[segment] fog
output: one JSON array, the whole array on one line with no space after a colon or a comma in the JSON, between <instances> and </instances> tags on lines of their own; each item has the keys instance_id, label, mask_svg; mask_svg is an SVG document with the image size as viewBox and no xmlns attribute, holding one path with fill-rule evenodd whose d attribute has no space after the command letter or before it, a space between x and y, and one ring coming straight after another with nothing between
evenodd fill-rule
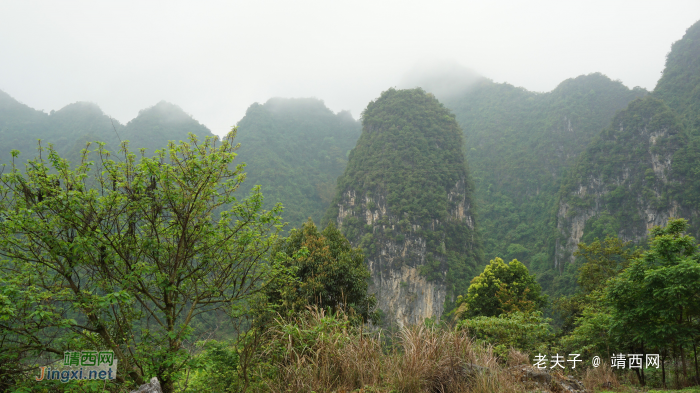
<instances>
[{"instance_id":1,"label":"fog","mask_svg":"<svg viewBox=\"0 0 700 393\"><path fill-rule=\"evenodd\" d=\"M434 94L439 99L448 99L466 91L484 76L478 74L473 70L453 61L439 60L421 61L404 74L397 86L400 88L409 88L420 87Z\"/></svg>"},{"instance_id":2,"label":"fog","mask_svg":"<svg viewBox=\"0 0 700 393\"><path fill-rule=\"evenodd\" d=\"M77 101L95 101L105 112L125 124L142 110L164 100L178 105L217 134L223 134L242 117L250 104L274 97L319 97L334 111L349 110L356 119L369 101L391 86L409 86L417 81L429 81L444 94L450 94L450 85L431 76L436 70L460 77L465 84L475 74L535 91L549 91L565 79L598 71L631 87L654 89L671 46L700 16L699 1L530 1L526 2L466 1L295 1L181 2L0 1L0 89L27 105L47 112Z\"/></svg>"}]
</instances>

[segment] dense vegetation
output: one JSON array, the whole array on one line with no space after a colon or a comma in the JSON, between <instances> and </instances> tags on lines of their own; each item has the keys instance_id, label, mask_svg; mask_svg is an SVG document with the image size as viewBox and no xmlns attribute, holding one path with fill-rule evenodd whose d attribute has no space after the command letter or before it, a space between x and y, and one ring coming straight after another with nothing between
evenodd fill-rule
<instances>
[{"instance_id":1,"label":"dense vegetation","mask_svg":"<svg viewBox=\"0 0 700 393\"><path fill-rule=\"evenodd\" d=\"M488 316L486 317L498 316L505 313L520 312L530 312L539 310L546 304L546 297L541 294L541 287L525 266L516 259L507 264L501 258L496 258L485 267L483 272L473 279L465 296L459 296L457 301L458 307L455 311L456 315L465 317Z\"/></svg>"},{"instance_id":2,"label":"dense vegetation","mask_svg":"<svg viewBox=\"0 0 700 393\"><path fill-rule=\"evenodd\" d=\"M622 109L631 101L646 94L643 89L636 88L632 90L600 74L592 74L566 80L550 93L535 93L506 84L501 84L482 79L460 95L447 99L444 105L452 110L465 135L466 156L474 179L476 200L486 260L501 257L507 260L517 258L533 270L546 291L551 290L556 277L552 255L554 233L551 226L552 211L555 207L563 175L591 140L609 123L616 111Z\"/></svg>"},{"instance_id":3,"label":"dense vegetation","mask_svg":"<svg viewBox=\"0 0 700 393\"><path fill-rule=\"evenodd\" d=\"M556 223L558 227L556 258L563 263L570 260L570 255L578 242L591 243L596 238L611 236L642 244L648 229L655 225L662 225L670 217L683 217L689 219L689 232L696 236L700 233L699 213L697 208L700 197L700 142L695 125L698 112L694 109L699 97L694 96L700 87L700 64L697 60L700 40L700 24L690 27L683 38L674 44L667 58L664 74L651 96L631 102L627 108L617 114L611 123L590 144L567 175L561 186ZM577 239L572 233L575 220L585 223Z\"/></svg>"},{"instance_id":4,"label":"dense vegetation","mask_svg":"<svg viewBox=\"0 0 700 393\"><path fill-rule=\"evenodd\" d=\"M285 208L285 220L298 227L309 218L318 223L335 195L336 178L341 175L346 166L349 153L354 146L360 134L360 126L347 111L335 114L318 99L290 99L274 98L263 104L254 104L248 109L244 118L238 122L238 140L241 144L239 151L240 159L247 163L248 184L260 184L266 198L265 206L269 208L280 202Z\"/></svg>"},{"instance_id":5,"label":"dense vegetation","mask_svg":"<svg viewBox=\"0 0 700 393\"><path fill-rule=\"evenodd\" d=\"M688 173L682 155L687 153L683 148L688 145L688 135L684 132L678 117L661 101L652 97L631 102L627 109L617 114L610 127L604 130L589 146L562 186L561 192L567 197L562 200L570 209L567 215L572 216L575 212L594 210L595 214L586 223L581 241L589 243L595 238L618 235L624 238L637 241L645 237L648 217L645 213L650 208L656 212L671 210L673 203L685 202L688 190L685 180L694 177L693 173ZM592 187L590 179L596 179L599 186ZM580 192L582 186L587 188L586 192ZM687 213L677 209L677 214Z\"/></svg>"},{"instance_id":6,"label":"dense vegetation","mask_svg":"<svg viewBox=\"0 0 700 393\"><path fill-rule=\"evenodd\" d=\"M50 115L30 109L0 91L0 130L7 167L0 178L0 389L15 392L126 392L156 375L166 392L467 392L583 391L567 373L583 381L588 391L700 386L700 247L697 242L700 195L700 22L673 46L656 91L631 90L597 73L567 80L551 93L539 94L482 79L444 106L424 90L387 90L362 113L362 128L346 113L333 114L319 100L273 100L250 107L235 139L235 130L220 141L213 138L168 144L192 131L207 136L209 131L172 104L158 103L124 126L110 120L94 104L76 103ZM394 331L379 329L366 261L400 249L413 241L425 259L401 256L391 263L416 265L426 280L448 284L446 315ZM37 366L61 358L64 350L111 348L119 359L119 377L109 384L92 381L34 381ZM579 355L582 364L554 372L553 358L562 354ZM297 226L281 239L283 218ZM646 355L659 354L658 367L649 367ZM262 184L272 197L264 199L253 183ZM549 357L543 370L532 365L541 356ZM326 208L322 231L313 223ZM589 367L594 355L604 359L600 367ZM82 149L89 140L102 140L87 151ZM471 184L467 158L477 179ZM37 137L45 140L35 158ZM648 367L632 368L634 358ZM481 240L491 261L486 266Z\"/></svg>"},{"instance_id":7,"label":"dense vegetation","mask_svg":"<svg viewBox=\"0 0 700 393\"><path fill-rule=\"evenodd\" d=\"M368 293L369 272L365 265L365 260L362 250L351 247L350 243L332 223L320 233L314 223L310 219L301 228L292 230L289 237L279 242L273 250L273 256L281 253L284 257L281 265L290 270L291 278L297 284L290 286L287 280L271 282L265 290L266 302L275 307L275 312L292 315L304 311L309 304L314 304L322 309L328 309L334 312L342 310L359 323L377 319L375 310L376 298Z\"/></svg>"},{"instance_id":8,"label":"dense vegetation","mask_svg":"<svg viewBox=\"0 0 700 393\"><path fill-rule=\"evenodd\" d=\"M698 136L700 132L700 23L696 23L688 29L683 38L673 44L671 50L667 56L665 69L662 76L654 90L653 95L662 100L679 115L680 115L689 131Z\"/></svg>"},{"instance_id":9,"label":"dense vegetation","mask_svg":"<svg viewBox=\"0 0 700 393\"><path fill-rule=\"evenodd\" d=\"M230 166L235 157L232 132L221 142L211 137L199 142L193 135L187 143L171 144L152 158L137 159L137 155L127 150L110 158L102 144L93 152L84 149L80 164L75 169L51 147L21 170L15 164L0 179L0 284L0 340L3 344L0 369L5 385L22 376L24 366L43 354L59 354L69 350L111 349L120 363L116 382L128 381L142 384L151 375L157 375L167 393L174 391L174 384L190 359L187 348L198 335L212 332L195 332L193 321L201 316L230 311L232 306L247 302L260 291L273 265L265 262L280 226L279 207L269 212L261 210L262 196L257 188L250 198L238 199L234 194L243 178L241 166Z\"/></svg>"},{"instance_id":10,"label":"dense vegetation","mask_svg":"<svg viewBox=\"0 0 700 393\"><path fill-rule=\"evenodd\" d=\"M340 206L347 192L355 193L357 201L343 208L351 215L341 220L343 232L353 244L361 244L370 258L378 260L382 245L392 241L402 247L407 236L415 236L425 242L425 261L395 258L393 267L390 262L380 268L386 271L399 269L401 264L410 264L415 267L420 267L429 280L446 280L451 295L462 293L481 262L481 249L473 218L472 185L462 147L463 141L460 129L451 113L432 95L420 89L406 90L388 89L376 100L369 103L362 116L362 133L356 147L350 154L349 162L344 174L338 181L337 194L323 221L338 220ZM379 219L370 225L366 220L368 211ZM457 215L462 206L462 216Z\"/></svg>"}]
</instances>

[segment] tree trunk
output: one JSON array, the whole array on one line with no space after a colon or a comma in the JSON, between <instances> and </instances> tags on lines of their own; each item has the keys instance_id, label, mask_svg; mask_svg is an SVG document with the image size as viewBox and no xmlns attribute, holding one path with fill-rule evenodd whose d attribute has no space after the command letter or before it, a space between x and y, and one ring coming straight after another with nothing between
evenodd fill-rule
<instances>
[{"instance_id":1,"label":"tree trunk","mask_svg":"<svg viewBox=\"0 0 700 393\"><path fill-rule=\"evenodd\" d=\"M695 383L700 385L700 373L698 365L697 354L697 350L696 341L694 337L693 340L694 359L695 371Z\"/></svg>"},{"instance_id":2,"label":"tree trunk","mask_svg":"<svg viewBox=\"0 0 700 393\"><path fill-rule=\"evenodd\" d=\"M678 352L677 347L674 342L673 351L673 360L674 378L675 388L679 389L680 387L679 369L678 364Z\"/></svg>"},{"instance_id":3,"label":"tree trunk","mask_svg":"<svg viewBox=\"0 0 700 393\"><path fill-rule=\"evenodd\" d=\"M667 388L666 381L665 364L665 361L666 357L664 351L662 351L661 359L662 377L662 384L664 389L666 389Z\"/></svg>"},{"instance_id":4,"label":"tree trunk","mask_svg":"<svg viewBox=\"0 0 700 393\"><path fill-rule=\"evenodd\" d=\"M685 357L685 353L683 345L681 343L680 348L681 364L682 366L684 383L688 379L686 363Z\"/></svg>"}]
</instances>

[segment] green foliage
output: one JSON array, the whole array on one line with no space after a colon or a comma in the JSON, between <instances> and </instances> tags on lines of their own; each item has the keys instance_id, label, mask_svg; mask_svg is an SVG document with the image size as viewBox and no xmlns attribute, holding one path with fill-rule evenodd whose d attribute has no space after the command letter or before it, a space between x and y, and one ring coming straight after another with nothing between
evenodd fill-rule
<instances>
[{"instance_id":1,"label":"green foliage","mask_svg":"<svg viewBox=\"0 0 700 393\"><path fill-rule=\"evenodd\" d=\"M164 391L171 392L178 374L190 358L185 346L194 335L191 321L199 315L230 310L232 306L243 303L259 292L273 265L264 262L280 225L279 210L262 211L262 196L257 188L245 200L236 193L244 177L241 166L231 167L235 156L232 131L221 141L211 137L202 142L191 134L189 142L171 143L152 158L137 159L124 142L117 160L109 159L103 144L99 144L96 164L89 160L91 151L85 148L79 165L74 169L51 147L39 150L40 157L29 161L22 172L15 164L2 176L0 186L0 210L3 214L0 230L0 271L2 309L0 319L0 338L4 343L0 363L29 361L31 353L61 354L65 350L79 350L85 348L109 348L119 360L119 375L131 383L141 383L155 374L162 383Z\"/></svg>"},{"instance_id":2,"label":"green foliage","mask_svg":"<svg viewBox=\"0 0 700 393\"><path fill-rule=\"evenodd\" d=\"M499 357L506 358L511 347L528 353L548 353L547 347L552 344L554 336L550 324L551 320L543 317L542 312L524 312L516 311L498 316L479 316L463 320L458 323L457 328L467 330L470 335L481 341L494 345L494 350Z\"/></svg>"},{"instance_id":3,"label":"green foliage","mask_svg":"<svg viewBox=\"0 0 700 393\"><path fill-rule=\"evenodd\" d=\"M408 253L392 263L382 262L376 266L384 272L399 269L402 264L417 268L429 279L446 281L450 295L463 292L481 260L481 250L479 240L474 229L474 206L471 195L472 187L463 153L463 140L461 131L452 114L430 94L420 89L404 90L388 89L376 100L368 104L362 115L363 130L356 147L350 154L348 166L343 176L339 178L337 195L327 212L324 221L342 221L341 231L355 244L362 242L369 259L379 261L382 245L393 243L399 247L416 242L425 242L425 260L417 253ZM380 218L369 224L365 219L368 211ZM343 203L344 218L339 220L339 207ZM352 194L357 202L350 203L345 198Z\"/></svg>"},{"instance_id":4,"label":"green foliage","mask_svg":"<svg viewBox=\"0 0 700 393\"><path fill-rule=\"evenodd\" d=\"M700 338L700 294L697 289L700 285L700 254L694 238L683 233L689 228L685 219L673 219L664 227L654 227L649 233L649 250L641 253L637 250L631 250L621 241L609 238L603 243L580 246L579 257L585 258L586 263L582 266L579 279L585 292L569 299L576 304L580 315L575 318L575 326L570 333L562 338L561 344L567 350L589 356L604 354L609 355L623 351L630 353L656 353L661 355L661 363L670 357L685 359L684 351L694 350ZM642 386L648 381L644 370L637 370L637 375ZM662 380L665 385L667 367L662 373Z\"/></svg>"},{"instance_id":5,"label":"green foliage","mask_svg":"<svg viewBox=\"0 0 700 393\"><path fill-rule=\"evenodd\" d=\"M597 239L592 244L579 243L578 249L574 254L577 258L577 264L580 264L578 284L585 294L602 289L606 284L608 279L616 276L619 272L627 267L631 261L639 257L641 252L639 249L631 249L631 242L623 242L616 237L606 237L603 242Z\"/></svg>"},{"instance_id":6,"label":"green foliage","mask_svg":"<svg viewBox=\"0 0 700 393\"><path fill-rule=\"evenodd\" d=\"M651 230L649 242L649 250L634 262L609 284L606 294L612 307L612 318L611 331L641 347L664 349L672 345L686 345L698 339L700 335L700 256L694 237L682 234L688 227L687 221L682 219L670 220L666 228L656 227Z\"/></svg>"},{"instance_id":7,"label":"green foliage","mask_svg":"<svg viewBox=\"0 0 700 393\"><path fill-rule=\"evenodd\" d=\"M310 217L316 222L321 222L321 216L335 196L336 180L343 172L347 163L347 155L354 146L360 134L360 126L347 111L335 114L318 99L290 99L274 98L261 105L256 103L249 107L244 118L239 121L239 158L247 163L248 182L261 185L266 197L264 207L269 208L279 202L285 206L285 219L294 226L300 226Z\"/></svg>"},{"instance_id":8,"label":"green foliage","mask_svg":"<svg viewBox=\"0 0 700 393\"><path fill-rule=\"evenodd\" d=\"M629 265L631 261L639 257L642 251L638 248L632 248L632 242L624 242L616 237L607 237L602 242L596 238L591 244L579 243L578 248L574 254L577 263L569 265L578 267L577 282L578 291L574 294L569 296L563 296L555 300L554 309L560 314L562 321L561 334L570 334L576 327L576 321L579 320L579 327L577 332L567 339L568 345L577 345L576 350L585 350L600 349L600 345L609 345L609 341L599 340L609 336L607 331L601 332L602 326L606 329L608 325L601 322L601 318L605 321L609 321L608 314L600 311L602 292L610 279L616 276Z\"/></svg>"},{"instance_id":9,"label":"green foliage","mask_svg":"<svg viewBox=\"0 0 700 393\"><path fill-rule=\"evenodd\" d=\"M203 351L192 363L194 369L191 376L191 380L183 390L189 392L239 392L241 387L240 381L238 377L239 357L238 347L235 343L226 341L220 342L212 340L201 343Z\"/></svg>"},{"instance_id":10,"label":"green foliage","mask_svg":"<svg viewBox=\"0 0 700 393\"><path fill-rule=\"evenodd\" d=\"M672 45L671 51L667 55L665 68L663 74L654 91L654 96L661 99L669 105L675 112L681 116L686 126L696 135L700 135L700 56L700 22L697 22L686 30L684 37Z\"/></svg>"},{"instance_id":11,"label":"green foliage","mask_svg":"<svg viewBox=\"0 0 700 393\"><path fill-rule=\"evenodd\" d=\"M541 287L535 280L535 276L531 275L526 267L516 259L507 264L501 258L496 258L487 265L482 273L473 279L465 297L458 296L458 307L455 313L458 317L474 317L479 316L494 317L504 313L537 311L543 307L547 298L541 294Z\"/></svg>"},{"instance_id":12,"label":"green foliage","mask_svg":"<svg viewBox=\"0 0 700 393\"><path fill-rule=\"evenodd\" d=\"M558 260L566 261L570 255L565 249L571 250L571 218L586 220L581 241L589 243L596 237L616 236L641 242L650 226L664 223L667 217L684 217L690 220L689 232L694 235L700 234L697 207L700 202L700 91L700 60L697 54L700 47L700 23L695 23L678 42L674 43L667 57L665 70L651 97L631 102L625 110L617 114L611 123L587 148L562 184L559 204L560 214L555 225L564 230L556 240L567 242L566 246L556 251Z\"/></svg>"},{"instance_id":13,"label":"green foliage","mask_svg":"<svg viewBox=\"0 0 700 393\"><path fill-rule=\"evenodd\" d=\"M466 155L475 184L475 197L479 212L479 222L487 260L500 256L521 260L534 272L538 273L538 278L546 291L555 292L552 251L554 246L551 219L557 203L557 194L564 175L593 138L608 124L618 110L623 109L630 101L647 93L642 89L628 89L618 81L613 81L601 74L591 74L566 80L550 93L535 93L506 84L500 84L484 79L462 94L445 102L445 106L452 110L465 135Z\"/></svg>"},{"instance_id":14,"label":"green foliage","mask_svg":"<svg viewBox=\"0 0 700 393\"><path fill-rule=\"evenodd\" d=\"M570 353L578 353L585 357L600 356L600 354L611 354L622 349L613 338L610 333L610 329L612 321L612 310L606 303L603 295L599 290L589 295L574 297L577 302L574 307L575 313L571 313L575 323L565 323L564 330L568 334L562 337L561 342L562 347Z\"/></svg>"},{"instance_id":15,"label":"green foliage","mask_svg":"<svg viewBox=\"0 0 700 393\"><path fill-rule=\"evenodd\" d=\"M278 306L278 311L289 316L303 311L310 305L335 311L342 308L350 317L361 318L354 322L377 321L377 316L374 310L376 303L375 297L367 293L370 273L364 263L364 255L361 249L352 247L349 242L331 222L321 233L310 219L300 229L292 230L289 236L274 248L273 254L283 253L284 257L283 265L293 271L292 282L274 282L265 289L267 301Z\"/></svg>"},{"instance_id":16,"label":"green foliage","mask_svg":"<svg viewBox=\"0 0 700 393\"><path fill-rule=\"evenodd\" d=\"M618 113L611 126L603 131L584 152L562 185L560 205L569 207L567 215L559 217L559 225L564 229L564 238L570 237L570 219L593 211L597 213L586 221L581 241L590 242L596 237L619 236L630 239L645 239L650 212L658 216L664 213L687 217L693 216L697 197L694 187L697 183L696 163L700 158L700 150L696 149L691 137L685 132L678 118L665 103L653 97L631 102L627 109ZM695 234L700 227L695 223L690 229ZM567 260L567 255L560 255L560 259Z\"/></svg>"}]
</instances>

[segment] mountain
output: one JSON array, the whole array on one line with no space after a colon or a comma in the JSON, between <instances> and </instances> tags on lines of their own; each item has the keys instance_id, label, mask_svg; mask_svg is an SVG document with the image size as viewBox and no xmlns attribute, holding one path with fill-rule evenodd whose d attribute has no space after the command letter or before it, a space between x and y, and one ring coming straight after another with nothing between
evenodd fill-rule
<instances>
[{"instance_id":1,"label":"mountain","mask_svg":"<svg viewBox=\"0 0 700 393\"><path fill-rule=\"evenodd\" d=\"M698 122L700 113L700 21L688 29L684 37L674 44L667 58L664 74L651 96L631 102L627 108L616 115L609 126L587 147L561 187L555 221L557 232L555 258L557 264L563 264L573 260L572 253L579 242L591 242L595 237L617 236L624 240L641 243L650 228L658 225L665 226L670 217L689 219L691 235L698 237L700 230L698 219L700 200L700 141Z\"/></svg>"},{"instance_id":2,"label":"mountain","mask_svg":"<svg viewBox=\"0 0 700 393\"><path fill-rule=\"evenodd\" d=\"M653 92L654 96L662 100L674 111L678 114L688 130L694 134L700 134L700 22L697 22L688 29L682 39L674 43L667 57L665 68L663 74Z\"/></svg>"},{"instance_id":3,"label":"mountain","mask_svg":"<svg viewBox=\"0 0 700 393\"><path fill-rule=\"evenodd\" d=\"M273 98L262 104L255 103L249 107L243 119L239 121L236 141L241 143L238 159L247 163L246 189L256 184L261 185L266 209L281 201L284 207L283 218L297 228L310 217L322 226L321 218L335 194L336 180L343 172L347 163L347 157L360 135L360 123L354 120L348 112L333 113L321 100L310 98L297 98L293 99Z\"/></svg>"},{"instance_id":4,"label":"mountain","mask_svg":"<svg viewBox=\"0 0 700 393\"><path fill-rule=\"evenodd\" d=\"M202 138L213 135L210 131L177 106L163 101L152 107L140 111L138 116L124 126L104 113L96 104L87 102L76 102L49 114L35 110L17 101L0 90L0 152L0 162L10 162L10 150L20 150L22 160L26 160L36 155L37 139L41 139L44 147L50 142L61 155L74 162L78 160L86 142L100 141L105 142L108 150L118 152L120 141L130 141L130 150L135 151L140 148L146 148L146 154L150 154L156 149L167 147L168 140L187 140L189 133L193 133Z\"/></svg>"},{"instance_id":5,"label":"mountain","mask_svg":"<svg viewBox=\"0 0 700 393\"><path fill-rule=\"evenodd\" d=\"M464 155L462 133L453 115L432 95L420 89L404 90L388 89L376 100L369 103L362 116L362 134L350 155L347 167L338 182L337 194L324 219L333 219L351 242L363 248L373 280L371 290L377 294L378 306L388 318L388 322L403 325L421 323L427 318L440 317L445 309L452 307L455 296L466 292L469 281L476 273L476 267L482 263L482 253L476 230L472 196L473 188Z\"/></svg>"},{"instance_id":6,"label":"mountain","mask_svg":"<svg viewBox=\"0 0 700 393\"><path fill-rule=\"evenodd\" d=\"M139 115L127 123L119 134L121 140L129 140L131 148L146 148L147 153L167 147L167 141L188 141L188 133L194 133L200 140L213 135L209 129L197 121L178 106L167 102L162 101L153 106L139 111Z\"/></svg>"},{"instance_id":7,"label":"mountain","mask_svg":"<svg viewBox=\"0 0 700 393\"><path fill-rule=\"evenodd\" d=\"M485 78L478 80L461 94L446 98L444 103L455 115L464 132L466 155L475 184L475 196L486 260L500 257L509 260L517 258L537 274L545 291L556 276L553 272L553 255L555 233L552 227L552 212L556 209L557 197L563 178L578 156L601 130L607 126L617 111L625 108L630 101L648 94L641 88L631 89L598 73L567 79L549 93L536 93L504 83L495 83Z\"/></svg>"}]
</instances>

